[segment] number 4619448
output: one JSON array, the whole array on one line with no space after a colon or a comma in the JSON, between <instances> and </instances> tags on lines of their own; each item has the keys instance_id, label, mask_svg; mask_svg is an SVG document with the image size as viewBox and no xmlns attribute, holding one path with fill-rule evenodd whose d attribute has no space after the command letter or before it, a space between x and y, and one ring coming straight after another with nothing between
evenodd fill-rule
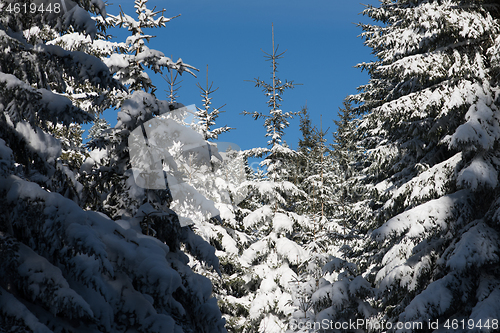
<instances>
[{"instance_id":1,"label":"number 4619448","mask_svg":"<svg viewBox=\"0 0 500 333\"><path fill-rule=\"evenodd\" d=\"M11 14L26 14L47 13L45 12L52 13L56 13L56 14L61 12L61 3L58 2L54 3L43 3L39 4L33 3L22 3L13 2L5 4L3 10Z\"/></svg>"},{"instance_id":2,"label":"number 4619448","mask_svg":"<svg viewBox=\"0 0 500 333\"><path fill-rule=\"evenodd\" d=\"M456 319L451 320L447 319L443 326L448 329L473 329L475 328L484 329L482 328L496 330L499 328L499 319L489 319L482 321L480 319L476 322L474 319L465 320L465 319L460 320Z\"/></svg>"}]
</instances>

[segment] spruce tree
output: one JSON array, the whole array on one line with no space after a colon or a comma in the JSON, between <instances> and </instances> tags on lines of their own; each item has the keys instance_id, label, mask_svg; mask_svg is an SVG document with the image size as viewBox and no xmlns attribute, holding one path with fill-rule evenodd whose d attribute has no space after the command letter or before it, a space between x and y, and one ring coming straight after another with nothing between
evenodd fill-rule
<instances>
[{"instance_id":1,"label":"spruce tree","mask_svg":"<svg viewBox=\"0 0 500 333\"><path fill-rule=\"evenodd\" d=\"M254 290L250 296L251 303L248 308L249 318L246 329L253 331L263 331L284 332L287 328L287 322L293 311L292 299L294 290L292 283L297 276L299 265L307 259L308 254L300 242L295 242L295 237L300 234L301 225L307 224L307 219L294 212L297 200L303 194L289 179L290 175L286 171L285 162L298 154L287 146L283 139L284 131L289 125L288 119L292 117L293 112L284 112L280 109L281 97L285 90L294 87L293 81L282 82L277 75L277 61L282 58L283 53L279 53L274 43L274 27L273 30L272 54L266 54L267 60L271 61L271 84L258 78L254 80L256 87L261 87L265 95L269 97L268 104L269 112L244 112L245 115L250 115L256 119L263 119L268 139L268 147L252 149L246 152L247 156L265 157L260 165L265 168L265 176L246 181L243 185L248 186L248 196L241 204L243 214L242 223L252 243L243 252L240 260L245 271L243 279L247 288Z\"/></svg>"},{"instance_id":2,"label":"spruce tree","mask_svg":"<svg viewBox=\"0 0 500 333\"><path fill-rule=\"evenodd\" d=\"M288 180L298 187L302 189L301 184L303 184L304 179L311 175L310 154L317 145L318 138L316 134L317 128L311 124L307 103L301 110L299 114L300 118L300 123L299 127L302 135L298 142L297 155L290 158L286 161L285 166L289 175Z\"/></svg>"},{"instance_id":3,"label":"spruce tree","mask_svg":"<svg viewBox=\"0 0 500 333\"><path fill-rule=\"evenodd\" d=\"M312 215L318 216L322 218L326 215L332 215L327 211L330 210L329 198L331 198L331 181L334 181L332 172L333 168L332 162L331 153L326 143L327 142L326 135L329 130L323 131L322 122L318 130L315 126L312 130L315 142L310 141L311 148L305 150L307 162L307 169L304 174L304 178L301 183L301 189L308 194L304 201L302 209Z\"/></svg>"},{"instance_id":4,"label":"spruce tree","mask_svg":"<svg viewBox=\"0 0 500 333\"><path fill-rule=\"evenodd\" d=\"M362 203L369 208L358 221L358 226L368 236L357 258L359 276L368 279L369 285L363 282L363 288L349 287L349 296L326 308L318 318L344 319L344 313L356 313L360 318L373 319L373 323L392 322L409 322L413 328L404 331L420 331L416 325L423 324L423 330L431 331L426 323L438 320L441 328L463 319L481 323L483 331L495 331L500 308L498 304L498 255L499 241L497 217L498 203L498 145L500 136L498 114L498 45L499 37L498 4L494 1L382 1L379 8L368 6L363 13L381 24L361 24L366 45L372 48L376 60L358 65L370 73L370 81L359 89L359 94L351 96L349 100L358 104L351 110L361 117L356 128L356 145L365 147L365 181L371 199ZM359 311L359 302L352 303L353 296L379 311ZM458 331L470 331L465 325L458 327Z\"/></svg>"},{"instance_id":5,"label":"spruce tree","mask_svg":"<svg viewBox=\"0 0 500 333\"><path fill-rule=\"evenodd\" d=\"M270 182L271 187L275 190L262 192L263 188L256 191L273 205L275 211L281 206L287 205L285 199L287 194L279 192L289 192L290 195L298 194L297 188L290 183L282 180L289 177L284 166L285 159L293 157L296 153L289 148L283 145L283 140L284 130L290 125L288 120L295 114L292 112L284 112L280 109L282 98L281 96L285 90L294 88L293 81L286 81L283 83L277 76L277 72L278 60L281 59L285 52L278 53L278 49L279 45L275 47L274 38L274 27L273 25L272 40L272 45L273 49L271 54L265 53L266 60L271 61L272 75L272 82L268 83L258 78L253 80L256 87L261 87L265 95L270 97L267 104L270 109L269 113L244 111L243 115L251 115L255 120L264 119L264 126L266 130L265 136L269 138L268 147L251 149L247 152L247 156L264 157L260 165L266 169L266 175Z\"/></svg>"},{"instance_id":6,"label":"spruce tree","mask_svg":"<svg viewBox=\"0 0 500 333\"><path fill-rule=\"evenodd\" d=\"M210 142L232 128L227 126L216 128L216 122L222 107L212 108L212 95L216 90L208 80L208 65L206 86L197 85L201 92L203 107L197 107L195 112L188 111L189 117L194 116L192 121L183 120L183 124L190 129L192 136L199 135L208 156L204 163L196 162L200 147L186 151L171 149L171 153L177 163L177 173L183 174L186 183L176 185L172 192L174 198L181 188L186 195L186 200L173 200L171 207L189 226L196 236L210 243L215 250L215 254L221 263L211 268L201 255L197 257L189 254L190 265L194 271L210 279L213 285L213 295L217 298L219 307L226 321L226 328L231 331L241 330L246 325L251 294L243 279L244 271L240 262L240 254L248 246L249 238L237 217L243 215L237 205L245 196L245 188L240 185L246 178L243 155L236 144L221 142ZM213 209L209 215L192 214L202 206L207 206L208 201L189 200L193 198L199 199L200 194L210 200ZM212 249L200 248L203 253Z\"/></svg>"},{"instance_id":7,"label":"spruce tree","mask_svg":"<svg viewBox=\"0 0 500 333\"><path fill-rule=\"evenodd\" d=\"M357 273L356 266L349 259L347 255L349 245L347 241L350 237L351 229L346 225L346 221L352 221L352 213L346 209L350 205L342 200L344 191L351 191L347 187L347 182L343 182L343 176L337 156L338 146L332 149L327 144L326 135L329 130L323 130L322 123L319 130L315 127L312 131L315 141L307 151L307 157L309 166L307 175L301 184L302 189L307 193L306 199L300 204L301 210L308 217L309 223L302 226L301 239L310 256L299 268L300 274L295 283L294 311L291 326L296 332L308 332L314 327L321 327L321 320L329 318L324 317L324 310L328 311L329 306L341 300L346 300L350 298L346 293ZM342 317L336 317L337 321L358 319L355 315L343 312ZM334 138L343 130L339 127L338 131L334 134ZM359 301L353 297L352 305Z\"/></svg>"},{"instance_id":8,"label":"spruce tree","mask_svg":"<svg viewBox=\"0 0 500 333\"><path fill-rule=\"evenodd\" d=\"M349 252L353 255L351 246L349 244L356 239L359 231L355 222L366 217L362 214L366 211L365 207L367 195L366 191L366 187L363 183L364 176L362 172L364 159L363 152L363 147L359 146L360 142L356 140L356 130L358 119L356 118L349 102L344 101L344 107L339 109L338 116L339 120L333 120L338 129L333 134L334 141L331 152L334 165L335 187L334 194L329 200L335 206L333 214L337 220L342 231L340 236L343 240L344 247L342 251L344 260Z\"/></svg>"},{"instance_id":9,"label":"spruce tree","mask_svg":"<svg viewBox=\"0 0 500 333\"><path fill-rule=\"evenodd\" d=\"M106 119L98 117L94 120L94 122L93 126L89 129L89 132L87 136L87 139L92 141L102 136L102 132L110 128L110 124L108 123Z\"/></svg>"},{"instance_id":10,"label":"spruce tree","mask_svg":"<svg viewBox=\"0 0 500 333\"><path fill-rule=\"evenodd\" d=\"M317 145L317 137L315 131L316 127L312 125L311 118L310 120L309 110L306 103L306 105L302 107L300 114L300 129L302 137L298 142L298 151L306 151L314 149Z\"/></svg>"},{"instance_id":11,"label":"spruce tree","mask_svg":"<svg viewBox=\"0 0 500 333\"><path fill-rule=\"evenodd\" d=\"M157 90L144 68L148 68L157 73L161 73L162 69L169 71L174 70L181 75L184 71L193 75L195 74L191 71L196 69L190 65L184 64L180 58L175 62L168 58L160 51L149 49L145 43L155 36L145 34L144 29L153 28L165 27L166 23L180 15L168 18L164 16L165 10L157 11L147 8L147 0L136 0L133 5L136 10L137 20L124 13L123 10L116 16L110 15L113 20L114 25L125 28L130 31L131 35L127 40L126 54L120 56L116 55L110 58L108 64L118 80L128 87L130 91L141 90L153 93ZM156 18L159 13L160 17Z\"/></svg>"},{"instance_id":12,"label":"spruce tree","mask_svg":"<svg viewBox=\"0 0 500 333\"><path fill-rule=\"evenodd\" d=\"M60 152L80 147L63 146L55 137L61 128L71 129L73 125L91 121L93 117L83 109L99 100L91 97L96 92L101 96L110 96L124 87L114 79L107 65L93 54L66 49L49 42L49 38L69 32L97 35L96 21L91 19L89 11L106 16L105 5L100 1L76 1L71 9L56 16L44 11L28 17L16 12L8 13L3 2L0 20L0 109L0 241L0 330L23 332L130 332L179 332L183 331L224 332L224 324L207 279L192 272L176 240L187 236L174 228L168 239L158 239L142 234L137 215L135 203L125 209L123 202L129 199L145 200L130 181L128 188L121 183L129 175L126 157L113 160L105 167L88 158L81 165L70 163ZM118 129L102 140L111 155L125 146L120 145L133 126L160 111L170 111L168 103L159 102L144 92L137 91L123 102ZM156 205L154 218L175 224L175 214L167 210L160 212ZM114 197L115 207L106 195L114 192L114 185L137 193L124 192ZM98 194L90 204L84 196L93 184ZM82 175L89 174L98 179L99 173L104 177L94 184L85 183ZM71 93L78 90L88 92L77 102ZM140 207L144 217L151 213L151 205ZM150 192L151 201L166 192ZM199 245L204 243L188 240L189 245ZM39 39L31 35L40 30ZM123 211L115 215L114 207ZM114 220L106 215L110 211ZM142 112L144 118L136 117Z\"/></svg>"}]
</instances>

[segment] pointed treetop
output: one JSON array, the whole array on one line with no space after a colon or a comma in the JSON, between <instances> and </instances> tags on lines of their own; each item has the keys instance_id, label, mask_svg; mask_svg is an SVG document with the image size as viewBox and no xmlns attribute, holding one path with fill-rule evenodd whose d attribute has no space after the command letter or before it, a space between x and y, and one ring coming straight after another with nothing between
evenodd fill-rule
<instances>
[{"instance_id":1,"label":"pointed treetop","mask_svg":"<svg viewBox=\"0 0 500 333\"><path fill-rule=\"evenodd\" d=\"M282 53L278 53L278 49L279 45L275 47L274 32L274 24L272 24L272 45L273 49L271 54L264 51L266 60L272 60L272 83L268 83L258 78L250 81L254 82L256 87L261 87L265 95L270 97L267 103L270 109L269 114L255 111L256 112L250 112L244 111L243 114L253 116L256 121L259 118L265 118L264 125L267 130L266 136L271 137L267 144L273 147L282 143L282 137L284 134L284 129L288 127L289 123L287 119L292 117L298 113L294 112L284 112L280 109L282 98L281 96L286 89L293 88L299 84L294 84L293 81L286 81L283 83L277 76L277 71L278 59L281 59L286 50Z\"/></svg>"},{"instance_id":2,"label":"pointed treetop","mask_svg":"<svg viewBox=\"0 0 500 333\"><path fill-rule=\"evenodd\" d=\"M206 69L206 88L203 88L198 82L197 85L201 92L201 96L203 99L203 108L196 107L197 110L195 114L198 121L198 125L203 135L205 140L216 139L218 138L218 135L233 129L227 126L219 127L221 128L211 129L214 124L220 113L225 112L221 110L225 105L225 104L218 108L214 108L210 105L212 104L211 99L212 99L211 94L218 90L218 88L212 89L213 85L212 81L209 85L208 74L208 63Z\"/></svg>"},{"instance_id":3,"label":"pointed treetop","mask_svg":"<svg viewBox=\"0 0 500 333\"><path fill-rule=\"evenodd\" d=\"M181 80L177 82L177 80L179 73L179 71L175 71L175 76L173 70L170 70L168 76L166 75L162 76L167 83L169 89L164 91L168 92L168 96L170 103L174 103L179 97L178 93L176 92L182 87L180 86L176 87L183 81ZM171 55L170 59L173 59L173 56Z\"/></svg>"}]
</instances>

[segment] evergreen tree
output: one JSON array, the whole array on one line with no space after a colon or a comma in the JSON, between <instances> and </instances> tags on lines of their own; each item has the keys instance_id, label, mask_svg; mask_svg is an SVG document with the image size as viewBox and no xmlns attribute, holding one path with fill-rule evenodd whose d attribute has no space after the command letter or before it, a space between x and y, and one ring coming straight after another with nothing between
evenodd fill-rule
<instances>
[{"instance_id":1,"label":"evergreen tree","mask_svg":"<svg viewBox=\"0 0 500 333\"><path fill-rule=\"evenodd\" d=\"M3 8L0 20L0 106L0 269L0 330L23 332L123 332L127 331L148 332L224 332L224 324L207 279L192 272L176 240L182 239L191 247L204 245L186 232L175 229L175 214L167 210L168 206L159 207L156 196L165 198L167 191L148 192L151 203L139 207L134 204L144 202L144 191L131 182L128 187L119 181L130 180L126 158L113 160L105 167L88 158L81 167L67 162L61 151L74 149L54 138L61 129L92 120L92 116L78 106L96 103L92 95L96 92L103 96L112 95L123 86L113 79L107 66L98 58L88 53L66 50L44 38L72 31L96 36L96 25L89 15L89 11L106 16L104 3L100 1L76 1L72 9L55 16L47 12L39 12L28 18L16 12L7 13ZM159 102L146 92L136 91L122 103L117 130L109 132L101 143L112 142L107 147L111 157L119 149L127 150L122 141L133 127L157 113L170 110L168 103ZM169 223L172 228L169 238L157 239L141 234L139 210L147 217ZM104 177L94 184L80 182L79 171L86 174L100 173ZM90 205L83 193L89 190L92 184L98 194ZM87 91L88 100L74 101L71 91ZM43 31L38 38L23 36L23 31ZM129 198L137 200L128 209L121 204ZM128 191L107 198L119 186ZM111 212L115 221L102 213ZM34 30L29 24L44 28ZM88 210L95 206L99 212Z\"/></svg>"},{"instance_id":2,"label":"evergreen tree","mask_svg":"<svg viewBox=\"0 0 500 333\"><path fill-rule=\"evenodd\" d=\"M248 325L248 312L252 298L252 293L244 279L247 272L241 263L241 255L253 239L247 234L242 221L243 211L237 205L245 196L245 188L240 185L246 178L243 153L234 149L238 146L231 146L224 152L220 152L222 160L214 159L212 165L212 172L206 172L198 176L202 184L200 192L214 202L219 214L208 220L195 221L194 231L215 247L217 256L220 261L220 271L218 275L213 270L207 269L203 263L197 260L192 260L193 269L201 274L210 278L214 287L214 296L218 298L218 303L224 318L226 318L226 328L231 332L244 330Z\"/></svg>"},{"instance_id":3,"label":"evergreen tree","mask_svg":"<svg viewBox=\"0 0 500 333\"><path fill-rule=\"evenodd\" d=\"M255 120L260 118L264 119L264 126L266 130L265 136L269 138L268 147L264 148L256 148L252 149L247 152L247 156L265 157L261 164L266 170L266 175L269 181L265 187L274 190L269 190L261 188L256 191L263 197L274 206L275 212L278 207L286 205L286 199L287 195L295 195L299 193L294 185L289 182L281 180L289 178L284 165L285 160L293 157L296 153L289 148L284 146L282 138L285 130L289 125L288 119L293 116L293 112L284 112L280 109L282 98L281 96L286 89L290 89L294 87L293 81L283 83L277 76L277 60L281 59L284 53L278 53L278 45L275 49L274 36L274 28L273 26L272 41L272 45L273 49L272 54L265 53L267 60L271 60L272 76L272 83L268 83L258 78L253 80L257 87L262 87L265 95L270 97L267 104L270 109L268 114L260 112L250 112L244 111L243 114L253 116Z\"/></svg>"},{"instance_id":4,"label":"evergreen tree","mask_svg":"<svg viewBox=\"0 0 500 333\"><path fill-rule=\"evenodd\" d=\"M295 183L293 184L304 190L301 186L303 183L304 179L311 175L310 155L317 143L316 127L312 125L308 111L307 105L304 105L299 113L300 117L300 126L299 126L302 136L299 140L298 145L297 154L286 161L285 166L289 175L288 181Z\"/></svg>"},{"instance_id":5,"label":"evergreen tree","mask_svg":"<svg viewBox=\"0 0 500 333\"><path fill-rule=\"evenodd\" d=\"M333 214L342 228L343 250L343 258L346 259L346 253L353 251L348 243L355 240L358 230L355 224L357 220L366 218L363 214L365 210L367 196L366 193L366 187L363 183L364 176L362 172L363 166L363 148L356 139L356 129L358 120L354 115L350 103L344 100L344 107L339 110L338 115L339 120L333 120L338 129L333 135L334 142L332 146L332 157L334 161L335 177L335 194L331 197L331 201L334 205L335 209Z\"/></svg>"},{"instance_id":6,"label":"evergreen tree","mask_svg":"<svg viewBox=\"0 0 500 333\"><path fill-rule=\"evenodd\" d=\"M374 61L358 65L369 72L371 80L349 99L358 104L352 111L363 117L357 123L355 145L365 147L367 188L371 198L364 206L370 208L358 222L358 227L369 236L357 258L359 273L346 290L349 296L326 308L317 318L345 319L344 314L349 313L372 320L376 323L393 322L421 323L426 331L426 323L439 320L440 326L464 319L488 324L482 331L496 331L491 325L500 313L498 302L498 255L499 241L497 217L498 203L498 145L500 136L498 114L498 47L499 37L498 4L494 1L382 1L379 8L368 6L363 13L382 24L362 24L363 36L377 57ZM359 302L352 303L352 296L372 306L377 312L359 310ZM369 286L363 281L361 289L353 286L355 280L363 277L368 280ZM468 327L459 326L458 331L470 331ZM407 331L420 331L417 325Z\"/></svg>"},{"instance_id":7,"label":"evergreen tree","mask_svg":"<svg viewBox=\"0 0 500 333\"><path fill-rule=\"evenodd\" d=\"M313 131L315 142L313 147L308 149L306 157L307 158L308 168L301 183L301 189L308 194L303 203L301 209L307 212L311 215L318 216L322 218L328 215L330 216L332 192L333 188L331 183L335 180L333 172L333 161L331 157L331 153L326 144L326 137L327 131L323 131L322 124L319 130L315 127ZM310 144L314 143L311 140Z\"/></svg>"},{"instance_id":8,"label":"evergreen tree","mask_svg":"<svg viewBox=\"0 0 500 333\"><path fill-rule=\"evenodd\" d=\"M302 107L300 114L300 126L299 126L302 136L302 137L298 142L298 150L302 152L306 152L312 150L317 146L317 142L316 127L312 125L308 111L307 103L306 105Z\"/></svg>"},{"instance_id":9,"label":"evergreen tree","mask_svg":"<svg viewBox=\"0 0 500 333\"><path fill-rule=\"evenodd\" d=\"M84 131L79 124L70 124L69 126L65 126L58 124L49 128L49 131L61 142L61 150L60 161L67 165L73 170L78 170L86 158L87 154L83 146L82 135Z\"/></svg>"},{"instance_id":10,"label":"evergreen tree","mask_svg":"<svg viewBox=\"0 0 500 333\"><path fill-rule=\"evenodd\" d=\"M346 228L345 220L353 218L346 209L346 203L341 201L343 184L339 165L335 157L335 150L330 149L326 143L326 135L328 130L324 131L320 125L320 129L314 128L313 132L316 142L308 151L308 174L300 185L307 194L307 198L300 205L304 215L308 216L310 223L302 227L301 239L310 256L299 268L301 274L295 284L296 289L293 303L295 307L292 324L296 332L309 332L311 328L318 327L318 318L324 315L323 310L340 299L348 297L345 293L357 272L356 266L346 259L347 246L346 241L350 232ZM349 318L344 312L344 317L336 317L343 320L356 319L355 315Z\"/></svg>"},{"instance_id":11,"label":"evergreen tree","mask_svg":"<svg viewBox=\"0 0 500 333\"><path fill-rule=\"evenodd\" d=\"M194 75L192 71L197 69L189 65L184 64L180 58L175 63L159 51L149 49L146 45L154 36L145 34L143 29L152 28L165 27L166 23L180 15L169 18L164 16L164 10L155 12L154 10L148 9L146 5L148 0L135 0L134 4L138 21L123 12L123 9L118 16L110 15L113 20L115 25L126 28L130 31L131 35L127 40L126 55L121 56L117 55L111 57L107 63L113 73L118 80L128 87L130 91L141 90L150 91L153 95L156 89L149 76L145 71L145 66L156 73L160 73L163 68L169 71L174 70L181 75L184 71ZM159 13L160 17L156 18Z\"/></svg>"},{"instance_id":12,"label":"evergreen tree","mask_svg":"<svg viewBox=\"0 0 500 333\"><path fill-rule=\"evenodd\" d=\"M217 139L219 135L230 130L228 126L213 128L222 108L212 108L211 96L217 89L212 89L213 83L208 85L208 65L207 67L207 84L205 89L199 84L203 100L203 108L198 108L194 114L194 122L189 123L182 119L184 125L197 131L190 136L198 135L205 149L198 148L185 151L175 148L183 144L173 144L170 152L177 164L177 174L182 173L186 183L176 185L172 192L175 198L179 192L187 193L186 200L173 200L171 207L198 236L210 243L215 249L215 254L220 261L213 269L207 265L203 256L190 256L190 265L194 271L209 278L213 285L213 294L218 300L218 304L227 322L226 326L229 331L240 330L246 325L251 295L243 279L244 271L240 262L240 254L248 246L249 238L237 217L242 215L237 205L245 196L245 188L240 185L246 178L243 155L236 145L230 144L225 150L224 143L219 142L215 143L207 140ZM205 150L207 157L203 164L197 161L200 150ZM192 214L201 208L208 207L210 202L212 209L207 209L209 214ZM200 194L210 200L204 201L199 200ZM200 248L204 252L208 252L208 248ZM188 109L189 118L193 115Z\"/></svg>"},{"instance_id":13,"label":"evergreen tree","mask_svg":"<svg viewBox=\"0 0 500 333\"><path fill-rule=\"evenodd\" d=\"M96 32L93 36L78 31L70 30L63 34L50 35L50 38L46 39L47 44L59 46L67 51L76 52L82 52L97 57L110 68L117 59L115 53L125 53L127 49L126 43L122 42L116 42L111 40L112 36L108 35L106 29L113 27L115 20L111 15L105 16L94 16L92 19L98 28ZM91 84L72 86L71 89L66 89L66 95L75 105L99 119L105 110L115 108L119 103L127 94L125 87L118 84L108 91L103 91L99 89L99 85ZM40 28L36 26L30 29L29 38L40 41L37 37L47 35L46 28Z\"/></svg>"},{"instance_id":14,"label":"evergreen tree","mask_svg":"<svg viewBox=\"0 0 500 333\"><path fill-rule=\"evenodd\" d=\"M273 31L273 53L265 56L271 61L272 75L272 84L256 78L254 81L257 87L261 87L268 98L269 113L255 112L243 112L247 115L251 115L256 119L263 119L269 147L252 149L246 152L247 156L265 157L261 164L266 170L263 178L258 177L247 181L242 185L248 186L248 196L241 204L243 216L242 223L251 243L243 252L240 260L245 272L243 278L246 287L253 291L250 297L251 303L248 308L249 320L245 328L250 331L267 332L284 332L287 328L286 322L293 312L292 298L294 289L292 283L297 276L299 265L307 259L309 253L294 238L300 234L301 225L308 224L308 219L294 212L298 197L303 194L292 182L288 181L290 175L286 171L285 162L297 154L283 142L284 130L288 127L292 112L283 112L280 108L281 96L286 89L295 87L293 82L282 82L277 76L277 62L283 55L274 44L274 28Z\"/></svg>"}]
</instances>

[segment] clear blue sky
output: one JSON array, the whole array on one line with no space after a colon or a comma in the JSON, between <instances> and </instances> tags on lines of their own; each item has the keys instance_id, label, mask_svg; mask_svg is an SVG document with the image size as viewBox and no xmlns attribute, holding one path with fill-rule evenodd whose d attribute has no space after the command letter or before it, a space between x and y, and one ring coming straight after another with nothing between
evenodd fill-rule
<instances>
[{"instance_id":1,"label":"clear blue sky","mask_svg":"<svg viewBox=\"0 0 500 333\"><path fill-rule=\"evenodd\" d=\"M274 23L275 39L281 51L287 50L278 67L280 78L303 84L284 93L282 107L283 111L299 111L306 101L314 124L319 126L321 114L324 129L330 127L328 138L331 142L331 133L335 130L332 119L336 118L338 110L347 95L356 93L357 87L368 82L368 75L353 67L358 63L372 59L369 49L358 36L362 30L354 23L370 21L360 14L364 5L353 1L339 1L312 0L308 2L292 0L254 0L250 1L228 0L171 0L167 1L149 0L148 7L166 8L165 16L182 15L167 24L166 28L156 29L150 32L157 36L148 46L161 51L168 56L173 55L174 61L181 57L183 61L200 69L196 79L188 74L183 75L178 101L186 105L195 104L200 107L202 103L196 83L206 84L205 67L209 64L209 81L214 81L214 87L220 87L212 96L213 106L217 107L226 104L224 113L218 118L218 126L227 125L236 129L219 137L220 141L234 142L244 149L266 145L265 130L261 120L254 121L252 117L240 115L242 111L267 111L266 98L259 88L254 87L254 83L244 81L259 77L267 80L270 76L270 62L265 60L262 50L272 52L271 23ZM298 117L292 120L284 140L295 149L300 135ZM135 17L132 0L116 2L108 7L108 14L119 14L118 2L127 14ZM156 94L159 99L166 99L166 84L159 75L151 78L158 89ZM116 113L106 112L105 117L113 126L116 122Z\"/></svg>"}]
</instances>

